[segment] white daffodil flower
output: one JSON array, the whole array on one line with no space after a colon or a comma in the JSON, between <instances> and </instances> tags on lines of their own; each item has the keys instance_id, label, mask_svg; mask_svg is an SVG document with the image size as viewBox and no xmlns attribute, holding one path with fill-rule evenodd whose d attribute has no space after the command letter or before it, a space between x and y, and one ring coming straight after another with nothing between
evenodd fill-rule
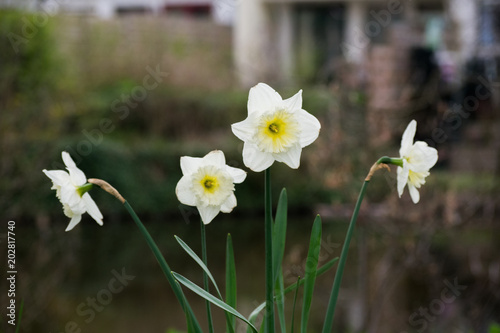
<instances>
[{"instance_id":1,"label":"white daffodil flower","mask_svg":"<svg viewBox=\"0 0 500 333\"><path fill-rule=\"evenodd\" d=\"M294 169L299 167L302 148L309 145L317 139L321 126L317 118L302 109L302 90L290 98L285 100L272 88L266 84L260 83L250 89L248 101L248 116L245 120L232 125L232 130L235 135L244 142L243 151L243 160L245 165L253 171L258 172L265 170L276 161L283 162Z\"/></svg>"},{"instance_id":2,"label":"white daffodil flower","mask_svg":"<svg viewBox=\"0 0 500 333\"><path fill-rule=\"evenodd\" d=\"M438 153L436 149L428 146L426 142L420 141L413 143L417 124L415 120L411 120L402 137L400 152L400 157L402 161L402 167L398 165L397 172L397 185L399 197L401 197L405 186L408 185L408 189L413 202L418 204L420 197L418 190L425 182L425 178L430 174L429 171L436 163L438 159Z\"/></svg>"},{"instance_id":3,"label":"white daffodil flower","mask_svg":"<svg viewBox=\"0 0 500 333\"><path fill-rule=\"evenodd\" d=\"M237 203L234 193L234 183L242 183L246 177L246 171L226 165L224 153L217 150L209 153L202 158L183 156L180 161L183 176L179 181L176 187L176 194L180 202L186 205L192 206L196 206L204 224L209 224L219 212L230 213Z\"/></svg>"},{"instance_id":4,"label":"white daffodil flower","mask_svg":"<svg viewBox=\"0 0 500 333\"><path fill-rule=\"evenodd\" d=\"M83 214L87 212L99 225L103 225L103 216L96 204L87 191L91 189L91 184L87 184L87 179L85 175L76 165L70 156L67 152L62 152L62 158L69 172L61 170L42 170L52 180L53 184L52 189L56 189L56 195L62 204L64 213L67 217L71 218L70 222L65 231L70 231L79 223Z\"/></svg>"}]
</instances>

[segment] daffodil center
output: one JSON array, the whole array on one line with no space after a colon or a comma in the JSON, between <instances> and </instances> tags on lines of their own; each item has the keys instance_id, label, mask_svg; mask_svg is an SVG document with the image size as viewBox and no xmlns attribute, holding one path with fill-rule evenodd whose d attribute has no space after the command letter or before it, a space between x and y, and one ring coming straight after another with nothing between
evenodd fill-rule
<instances>
[{"instance_id":1,"label":"daffodil center","mask_svg":"<svg viewBox=\"0 0 500 333\"><path fill-rule=\"evenodd\" d=\"M294 114L287 111L287 110L283 109L263 114L258 121L255 137L255 142L261 151L271 153L281 153L286 151L298 143L300 134L300 129L299 124Z\"/></svg>"},{"instance_id":2,"label":"daffodil center","mask_svg":"<svg viewBox=\"0 0 500 333\"><path fill-rule=\"evenodd\" d=\"M234 191L234 184L232 178L225 170L212 165L207 165L199 168L192 176L192 188L197 200L203 205L206 206L210 205L217 206L221 206Z\"/></svg>"},{"instance_id":3,"label":"daffodil center","mask_svg":"<svg viewBox=\"0 0 500 333\"><path fill-rule=\"evenodd\" d=\"M268 129L269 127L269 130L273 133L277 133L275 134L279 133L279 126L277 124L273 123L270 125L269 125Z\"/></svg>"},{"instance_id":4,"label":"daffodil center","mask_svg":"<svg viewBox=\"0 0 500 333\"><path fill-rule=\"evenodd\" d=\"M409 170L408 179L409 183L413 185L417 188L419 188L422 186L421 185L425 184L425 179L430 173L427 171L421 172L417 172L411 170L411 169Z\"/></svg>"},{"instance_id":5,"label":"daffodil center","mask_svg":"<svg viewBox=\"0 0 500 333\"><path fill-rule=\"evenodd\" d=\"M217 183L217 179L214 177L213 177L206 175L204 179L203 178L202 183L206 191L212 192L215 191L216 188L218 184Z\"/></svg>"}]
</instances>

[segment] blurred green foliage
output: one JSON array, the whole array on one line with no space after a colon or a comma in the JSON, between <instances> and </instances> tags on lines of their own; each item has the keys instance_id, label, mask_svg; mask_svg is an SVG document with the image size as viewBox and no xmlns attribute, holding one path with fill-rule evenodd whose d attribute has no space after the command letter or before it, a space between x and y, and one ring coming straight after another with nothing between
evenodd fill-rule
<instances>
[{"instance_id":1,"label":"blurred green foliage","mask_svg":"<svg viewBox=\"0 0 500 333\"><path fill-rule=\"evenodd\" d=\"M230 125L246 118L247 89L236 88L230 55L231 45L225 43L227 31L217 30L214 34L203 25L197 27L206 34L182 34L182 29L172 30L164 21L136 18L102 21L54 16L43 22L31 14L12 11L0 11L0 86L0 147L3 156L0 166L0 211L7 216L25 216L31 218L61 213L48 179L41 173L42 169L63 169L60 152L67 149L88 177L104 178L118 188L133 204L138 213L166 215L178 212L179 204L175 196L175 185L181 176L179 158L184 155L200 157L215 149L224 150L229 165L245 169L241 155L243 143L232 134ZM311 86L303 88L303 107L318 118L322 124L321 135L315 143L303 151L300 169L292 170L278 162L273 168L273 190L277 195L283 186L288 188L290 208L298 212L309 212L319 203L351 204L356 198L363 179L371 163L383 155L397 155L397 145L371 149L367 143L364 114L366 99L362 93ZM490 193L498 190L499 183L491 176L438 174L436 169L426 186L426 191L470 191ZM250 172L244 184L235 187L239 205L234 214L260 213L263 175ZM366 197L372 202L381 202L394 194L395 174L381 173L372 183ZM132 98L142 90L148 68L158 68L166 74L155 88L146 90L144 98ZM101 191L92 191L105 215L117 214L118 208ZM278 89L284 98L292 96L300 88L291 85ZM182 21L172 23L182 27Z\"/></svg>"},{"instance_id":2,"label":"blurred green foliage","mask_svg":"<svg viewBox=\"0 0 500 333\"><path fill-rule=\"evenodd\" d=\"M488 332L491 333L500 333L500 325L499 325L495 323L496 324L492 324L489 328Z\"/></svg>"},{"instance_id":3,"label":"blurred green foliage","mask_svg":"<svg viewBox=\"0 0 500 333\"><path fill-rule=\"evenodd\" d=\"M146 66L138 59L127 58L121 61L134 67L116 74L112 64L119 60L112 57L89 58L89 52L111 52L120 42L110 36L103 37L104 26L72 21L55 16L43 22L31 14L13 11L0 11L0 34L7 37L1 39L0 70L0 106L1 148L4 157L0 166L0 190L5 199L0 201L0 209L6 216L21 216L32 218L56 214L61 217L60 204L50 189L51 183L42 173L41 169L63 169L60 152L67 150L87 176L105 179L118 188L140 214L166 215L179 212L179 204L175 195L175 186L181 176L179 160L182 155L203 156L213 149L224 150L229 165L245 169L241 154L243 143L232 135L230 125L246 118L247 91L230 87L232 78L224 71L214 68L213 72L224 73L227 89L213 89L211 82L193 84L188 87L177 83L174 73L168 75L156 88L147 91L146 98L136 99L132 97L143 85L147 66L155 68L154 61ZM276 195L285 185L293 191L289 201L298 210L306 209L319 199L328 200L328 195L322 188L321 177L314 179L314 168L309 168L305 160L301 169L295 171L278 164L275 168L275 189ZM247 181L236 187L239 212L260 213L263 201L254 195L262 192L263 174L249 173ZM187 42L176 37L167 42L167 49L176 60L180 53L188 52L191 63L195 57L206 58L214 50L203 43L197 48L192 41ZM326 115L330 96L321 90L306 89L303 99L308 111L319 117ZM106 216L114 215L119 208L114 201L101 191L96 190L91 192ZM80 37L71 36L77 43L61 33L63 27L68 30L76 27L88 32ZM282 95L289 98L297 89L291 89ZM103 73L109 67L110 74ZM86 48L79 42L84 40Z\"/></svg>"},{"instance_id":4,"label":"blurred green foliage","mask_svg":"<svg viewBox=\"0 0 500 333\"><path fill-rule=\"evenodd\" d=\"M38 28L32 23L35 16L15 11L1 11L0 29L3 37L0 41L0 47L2 51L0 55L0 70L2 74L0 78L0 96L2 101L21 99L21 102L35 102L37 98L43 98L45 92L53 89L56 84L56 77L54 73L58 70L53 52L54 42L50 23Z\"/></svg>"}]
</instances>

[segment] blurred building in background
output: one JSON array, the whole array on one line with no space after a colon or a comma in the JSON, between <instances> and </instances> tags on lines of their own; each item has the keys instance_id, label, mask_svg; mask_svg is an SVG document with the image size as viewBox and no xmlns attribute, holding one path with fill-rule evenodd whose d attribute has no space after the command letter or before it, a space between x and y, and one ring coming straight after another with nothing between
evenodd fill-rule
<instances>
[{"instance_id":1,"label":"blurred building in background","mask_svg":"<svg viewBox=\"0 0 500 333\"><path fill-rule=\"evenodd\" d=\"M479 56L495 65L492 60L500 55L500 0L444 0L438 1L372 0L368 1L340 0L309 1L305 0L257 0L253 1L239 1L235 30L235 53L238 66L241 67L242 81L250 84L273 72L286 81L294 73L308 74L318 79L330 79L336 75L338 62L360 65L370 60L372 55L378 56L383 48L392 46L398 49L397 54L409 57L408 52L411 47L425 47L439 53L439 62L447 71L447 80L459 79L451 66L460 67L474 57ZM261 67L258 72L255 67Z\"/></svg>"},{"instance_id":2,"label":"blurred building in background","mask_svg":"<svg viewBox=\"0 0 500 333\"><path fill-rule=\"evenodd\" d=\"M343 0L306 1L302 0L255 0L240 1L234 28L234 54L240 82L245 86L250 86L259 81L276 81L286 85L296 81L340 87L345 94L350 90L362 91L366 98L365 118L370 143L377 146L389 143L400 135L408 119L416 119L419 124L419 136L431 139L429 143L443 149L442 159L456 168L469 170L480 167L482 171L500 170L498 154L499 146L497 111L500 105L499 67L500 63L500 0L442 0L438 1L374 0L367 1ZM459 154L446 151L449 144L463 138L471 147ZM473 156L466 167L462 159L448 160L448 156ZM475 160L488 161L478 165Z\"/></svg>"},{"instance_id":3,"label":"blurred building in background","mask_svg":"<svg viewBox=\"0 0 500 333\"><path fill-rule=\"evenodd\" d=\"M107 20L133 13L161 17L171 15L183 18L189 24L199 19L230 27L227 34L219 35L232 43L232 55L234 74L241 87L247 88L260 81L285 86L309 84L341 88L343 93L352 90L362 92L369 142L375 146L389 143L400 135L408 119L417 119L420 137L431 138L430 144L446 146L464 137L470 142L477 142L480 147L472 147L470 153L475 154L486 146L489 151L478 154L477 159L491 161L486 171L500 170L500 163L496 151L500 150L496 114L500 104L500 0L224 0L23 0L0 0L2 6L23 8L36 11L92 15ZM457 168L463 168L463 161L448 161ZM443 152L443 160L454 154ZM185 29L178 24L176 30Z\"/></svg>"},{"instance_id":4,"label":"blurred building in background","mask_svg":"<svg viewBox=\"0 0 500 333\"><path fill-rule=\"evenodd\" d=\"M62 13L92 15L104 19L109 19L117 15L136 13L152 14L171 13L183 14L187 16L191 16L212 17L217 24L230 25L234 17L236 0L0 0L0 7L11 7L34 11L45 11L51 13Z\"/></svg>"}]
</instances>

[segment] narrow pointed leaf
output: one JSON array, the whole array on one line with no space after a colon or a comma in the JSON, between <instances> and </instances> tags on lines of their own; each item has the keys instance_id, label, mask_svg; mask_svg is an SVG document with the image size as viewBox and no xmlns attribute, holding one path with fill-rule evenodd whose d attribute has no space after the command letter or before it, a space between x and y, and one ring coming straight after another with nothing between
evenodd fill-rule
<instances>
[{"instance_id":1,"label":"narrow pointed leaf","mask_svg":"<svg viewBox=\"0 0 500 333\"><path fill-rule=\"evenodd\" d=\"M213 284L216 290L220 300L224 300L217 285L212 275L204 263L197 255L183 240L176 236L174 236L175 238L184 250L194 259L196 263L198 263L208 277L209 277ZM226 312L225 311L226 319L228 322L232 316ZM228 329L228 333L234 333L234 329Z\"/></svg>"},{"instance_id":2,"label":"narrow pointed leaf","mask_svg":"<svg viewBox=\"0 0 500 333\"><path fill-rule=\"evenodd\" d=\"M273 227L273 266L274 278L276 282L281 270L281 266L284 254L285 248L286 237L287 223L287 193L284 187L280 195L277 207L274 226Z\"/></svg>"},{"instance_id":3,"label":"narrow pointed leaf","mask_svg":"<svg viewBox=\"0 0 500 333\"><path fill-rule=\"evenodd\" d=\"M291 333L294 333L294 326L295 316L296 302L298 293L299 285L301 279L299 275L296 285L295 292L293 302L292 310L291 329Z\"/></svg>"},{"instance_id":4,"label":"narrow pointed leaf","mask_svg":"<svg viewBox=\"0 0 500 333\"><path fill-rule=\"evenodd\" d=\"M286 333L285 307L284 284L282 270L280 270L278 274L278 280L277 280L275 289L276 307L279 321L281 330L282 333Z\"/></svg>"},{"instance_id":5,"label":"narrow pointed leaf","mask_svg":"<svg viewBox=\"0 0 500 333\"><path fill-rule=\"evenodd\" d=\"M129 203L126 200L123 204L126 209L129 213L145 239L158 262L167 279L185 314L188 325L190 328L190 332L201 333L202 331L195 315L180 286L173 276L169 266L157 245L146 228Z\"/></svg>"},{"instance_id":6,"label":"narrow pointed leaf","mask_svg":"<svg viewBox=\"0 0 500 333\"><path fill-rule=\"evenodd\" d=\"M210 301L213 304L219 307L225 311L232 314L240 319L246 323L251 327L254 332L257 332L257 329L242 315L235 309L206 291L183 276L175 272L171 272L177 281L206 300Z\"/></svg>"},{"instance_id":7,"label":"narrow pointed leaf","mask_svg":"<svg viewBox=\"0 0 500 333\"><path fill-rule=\"evenodd\" d=\"M207 275L213 284L220 298L222 299L222 296L216 283L211 273L207 267L204 263L194 251L181 239L177 236L174 236L177 241L186 252L186 253L192 257L195 261L203 270Z\"/></svg>"},{"instance_id":8,"label":"narrow pointed leaf","mask_svg":"<svg viewBox=\"0 0 500 333\"><path fill-rule=\"evenodd\" d=\"M237 289L236 272L234 254L232 240L230 233L227 237L226 248L226 302L230 307L236 308L237 298ZM229 333L234 332L235 326L235 319L232 315L228 315L227 320L227 330Z\"/></svg>"},{"instance_id":9,"label":"narrow pointed leaf","mask_svg":"<svg viewBox=\"0 0 500 333\"><path fill-rule=\"evenodd\" d=\"M332 331L333 325L333 321L335 312L336 304L338 297L344 269L346 262L349 249L350 242L354 231L356 222L360 207L364 197L369 180L365 180L360 191L346 235L345 240L343 245L337 270L335 276L325 318L322 333L328 333Z\"/></svg>"},{"instance_id":10,"label":"narrow pointed leaf","mask_svg":"<svg viewBox=\"0 0 500 333\"><path fill-rule=\"evenodd\" d=\"M326 263L317 270L317 276L319 276L323 274L333 267L334 265L339 259L340 258L336 257ZM286 288L285 287L284 293L285 295L303 285L305 281L303 280L305 279L300 279L296 282ZM264 302L254 309L248 319L253 318L252 324L254 324L256 318L259 314L265 307L265 302Z\"/></svg>"},{"instance_id":11,"label":"narrow pointed leaf","mask_svg":"<svg viewBox=\"0 0 500 333\"><path fill-rule=\"evenodd\" d=\"M264 302L258 306L250 315L248 319L251 324L254 325L255 325L257 318L259 314L265 307L265 302ZM249 326L248 325L247 332L248 333L252 333L251 327Z\"/></svg>"},{"instance_id":12,"label":"narrow pointed leaf","mask_svg":"<svg viewBox=\"0 0 500 333\"><path fill-rule=\"evenodd\" d=\"M319 268L317 272L317 276L319 276L323 274L331 268L333 267L333 265L340 259L337 257L329 261L320 268ZM289 286L285 289L285 294L286 294L295 289L297 284L297 282ZM303 285L305 281L304 282L304 278L299 281L299 285Z\"/></svg>"},{"instance_id":13,"label":"narrow pointed leaf","mask_svg":"<svg viewBox=\"0 0 500 333\"><path fill-rule=\"evenodd\" d=\"M317 272L317 268L318 264L321 245L322 228L320 215L318 215L315 220L312 229L308 254L305 271L305 281L301 322L301 333L306 333L312 299Z\"/></svg>"}]
</instances>

